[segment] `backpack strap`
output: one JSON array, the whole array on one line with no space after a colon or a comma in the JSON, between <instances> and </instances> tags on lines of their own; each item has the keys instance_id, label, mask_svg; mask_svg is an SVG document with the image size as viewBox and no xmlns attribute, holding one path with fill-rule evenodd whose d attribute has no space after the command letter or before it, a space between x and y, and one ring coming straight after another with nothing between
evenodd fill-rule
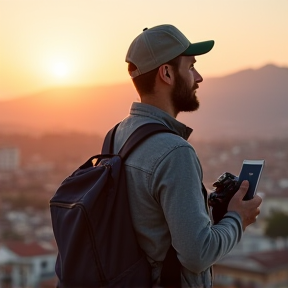
<instances>
[{"instance_id":1,"label":"backpack strap","mask_svg":"<svg viewBox=\"0 0 288 288\"><path fill-rule=\"evenodd\" d=\"M118 154L120 155L122 159L126 159L129 153L139 144L145 139L154 134L166 132L169 133L176 134L176 133L164 125L159 123L147 123L143 125L138 127L129 137L124 144L120 150ZM104 141L101 154L113 154L113 149L114 141L116 130L120 123L119 123L111 129L107 134Z\"/></svg>"},{"instance_id":2,"label":"backpack strap","mask_svg":"<svg viewBox=\"0 0 288 288\"><path fill-rule=\"evenodd\" d=\"M102 148L101 154L113 154L113 150L114 140L116 132L116 131L118 127L121 122L120 122L114 126L107 134L105 137Z\"/></svg>"},{"instance_id":3,"label":"backpack strap","mask_svg":"<svg viewBox=\"0 0 288 288\"><path fill-rule=\"evenodd\" d=\"M120 157L125 160L129 154L130 153L131 153L133 149L143 141L149 137L155 134L160 133L164 133L164 132L168 133L177 134L176 133L167 127L162 124L156 123L147 123L137 128L129 137L124 144L119 152Z\"/></svg>"}]
</instances>

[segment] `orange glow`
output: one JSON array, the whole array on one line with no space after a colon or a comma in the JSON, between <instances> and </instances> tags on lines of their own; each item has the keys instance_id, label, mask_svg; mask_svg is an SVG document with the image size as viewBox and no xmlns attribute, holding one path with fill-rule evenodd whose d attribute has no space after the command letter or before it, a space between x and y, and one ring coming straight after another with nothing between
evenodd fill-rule
<instances>
[{"instance_id":1,"label":"orange glow","mask_svg":"<svg viewBox=\"0 0 288 288\"><path fill-rule=\"evenodd\" d=\"M278 0L276 6L273 1L265 0L244 1L238 0L198 1L196 6L194 1L179 0L176 5L168 5L162 0L156 1L149 0L146 6L140 1L125 0L121 1L87 0L84 6L81 0L38 0L2 0L0 6L0 99L20 96L59 85L84 86L120 83L130 81L125 60L126 53L130 43L144 28L166 23L174 24L193 42L211 39L215 39L215 46L211 52L197 59L197 68L204 78L214 76L221 76L247 68L258 68L269 63L281 66L288 66L288 38L283 34L288 24L287 20L288 2L284 0Z\"/></svg>"}]
</instances>

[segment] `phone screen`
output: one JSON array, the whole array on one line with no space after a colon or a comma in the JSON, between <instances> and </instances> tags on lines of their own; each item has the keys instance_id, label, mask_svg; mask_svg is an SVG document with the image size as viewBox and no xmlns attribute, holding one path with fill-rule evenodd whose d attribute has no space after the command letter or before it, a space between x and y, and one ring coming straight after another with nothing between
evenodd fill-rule
<instances>
[{"instance_id":1,"label":"phone screen","mask_svg":"<svg viewBox=\"0 0 288 288\"><path fill-rule=\"evenodd\" d=\"M247 180L249 181L249 188L244 198L242 199L247 200L249 200L253 198L256 192L257 188L265 162L264 160L244 160L243 163L241 171L239 177L239 182L242 183L242 181Z\"/></svg>"}]
</instances>

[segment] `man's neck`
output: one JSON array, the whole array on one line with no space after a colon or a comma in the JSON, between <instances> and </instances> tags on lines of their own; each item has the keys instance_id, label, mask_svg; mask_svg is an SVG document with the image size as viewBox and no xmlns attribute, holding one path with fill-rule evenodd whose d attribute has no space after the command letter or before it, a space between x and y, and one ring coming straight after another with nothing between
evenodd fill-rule
<instances>
[{"instance_id":1,"label":"man's neck","mask_svg":"<svg viewBox=\"0 0 288 288\"><path fill-rule=\"evenodd\" d=\"M141 102L142 103L151 105L156 107L162 110L170 115L175 118L177 117L178 113L179 112L176 112L173 106L170 102L171 102L169 97L167 95L161 95L158 93L152 93L154 94L144 95L140 96Z\"/></svg>"}]
</instances>

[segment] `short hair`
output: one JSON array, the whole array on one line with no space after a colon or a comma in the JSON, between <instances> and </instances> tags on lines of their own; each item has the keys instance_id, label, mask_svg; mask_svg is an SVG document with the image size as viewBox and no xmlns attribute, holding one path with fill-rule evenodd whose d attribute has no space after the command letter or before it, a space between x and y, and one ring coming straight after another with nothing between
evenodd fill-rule
<instances>
[{"instance_id":1,"label":"short hair","mask_svg":"<svg viewBox=\"0 0 288 288\"><path fill-rule=\"evenodd\" d=\"M134 78L132 78L133 83L136 89L140 96L144 94L152 94L154 91L156 76L158 72L160 66L146 73L140 75ZM180 61L180 55L165 63L173 67L173 69L178 68ZM137 66L132 63L128 63L128 70L129 72L133 71L137 69Z\"/></svg>"}]
</instances>

